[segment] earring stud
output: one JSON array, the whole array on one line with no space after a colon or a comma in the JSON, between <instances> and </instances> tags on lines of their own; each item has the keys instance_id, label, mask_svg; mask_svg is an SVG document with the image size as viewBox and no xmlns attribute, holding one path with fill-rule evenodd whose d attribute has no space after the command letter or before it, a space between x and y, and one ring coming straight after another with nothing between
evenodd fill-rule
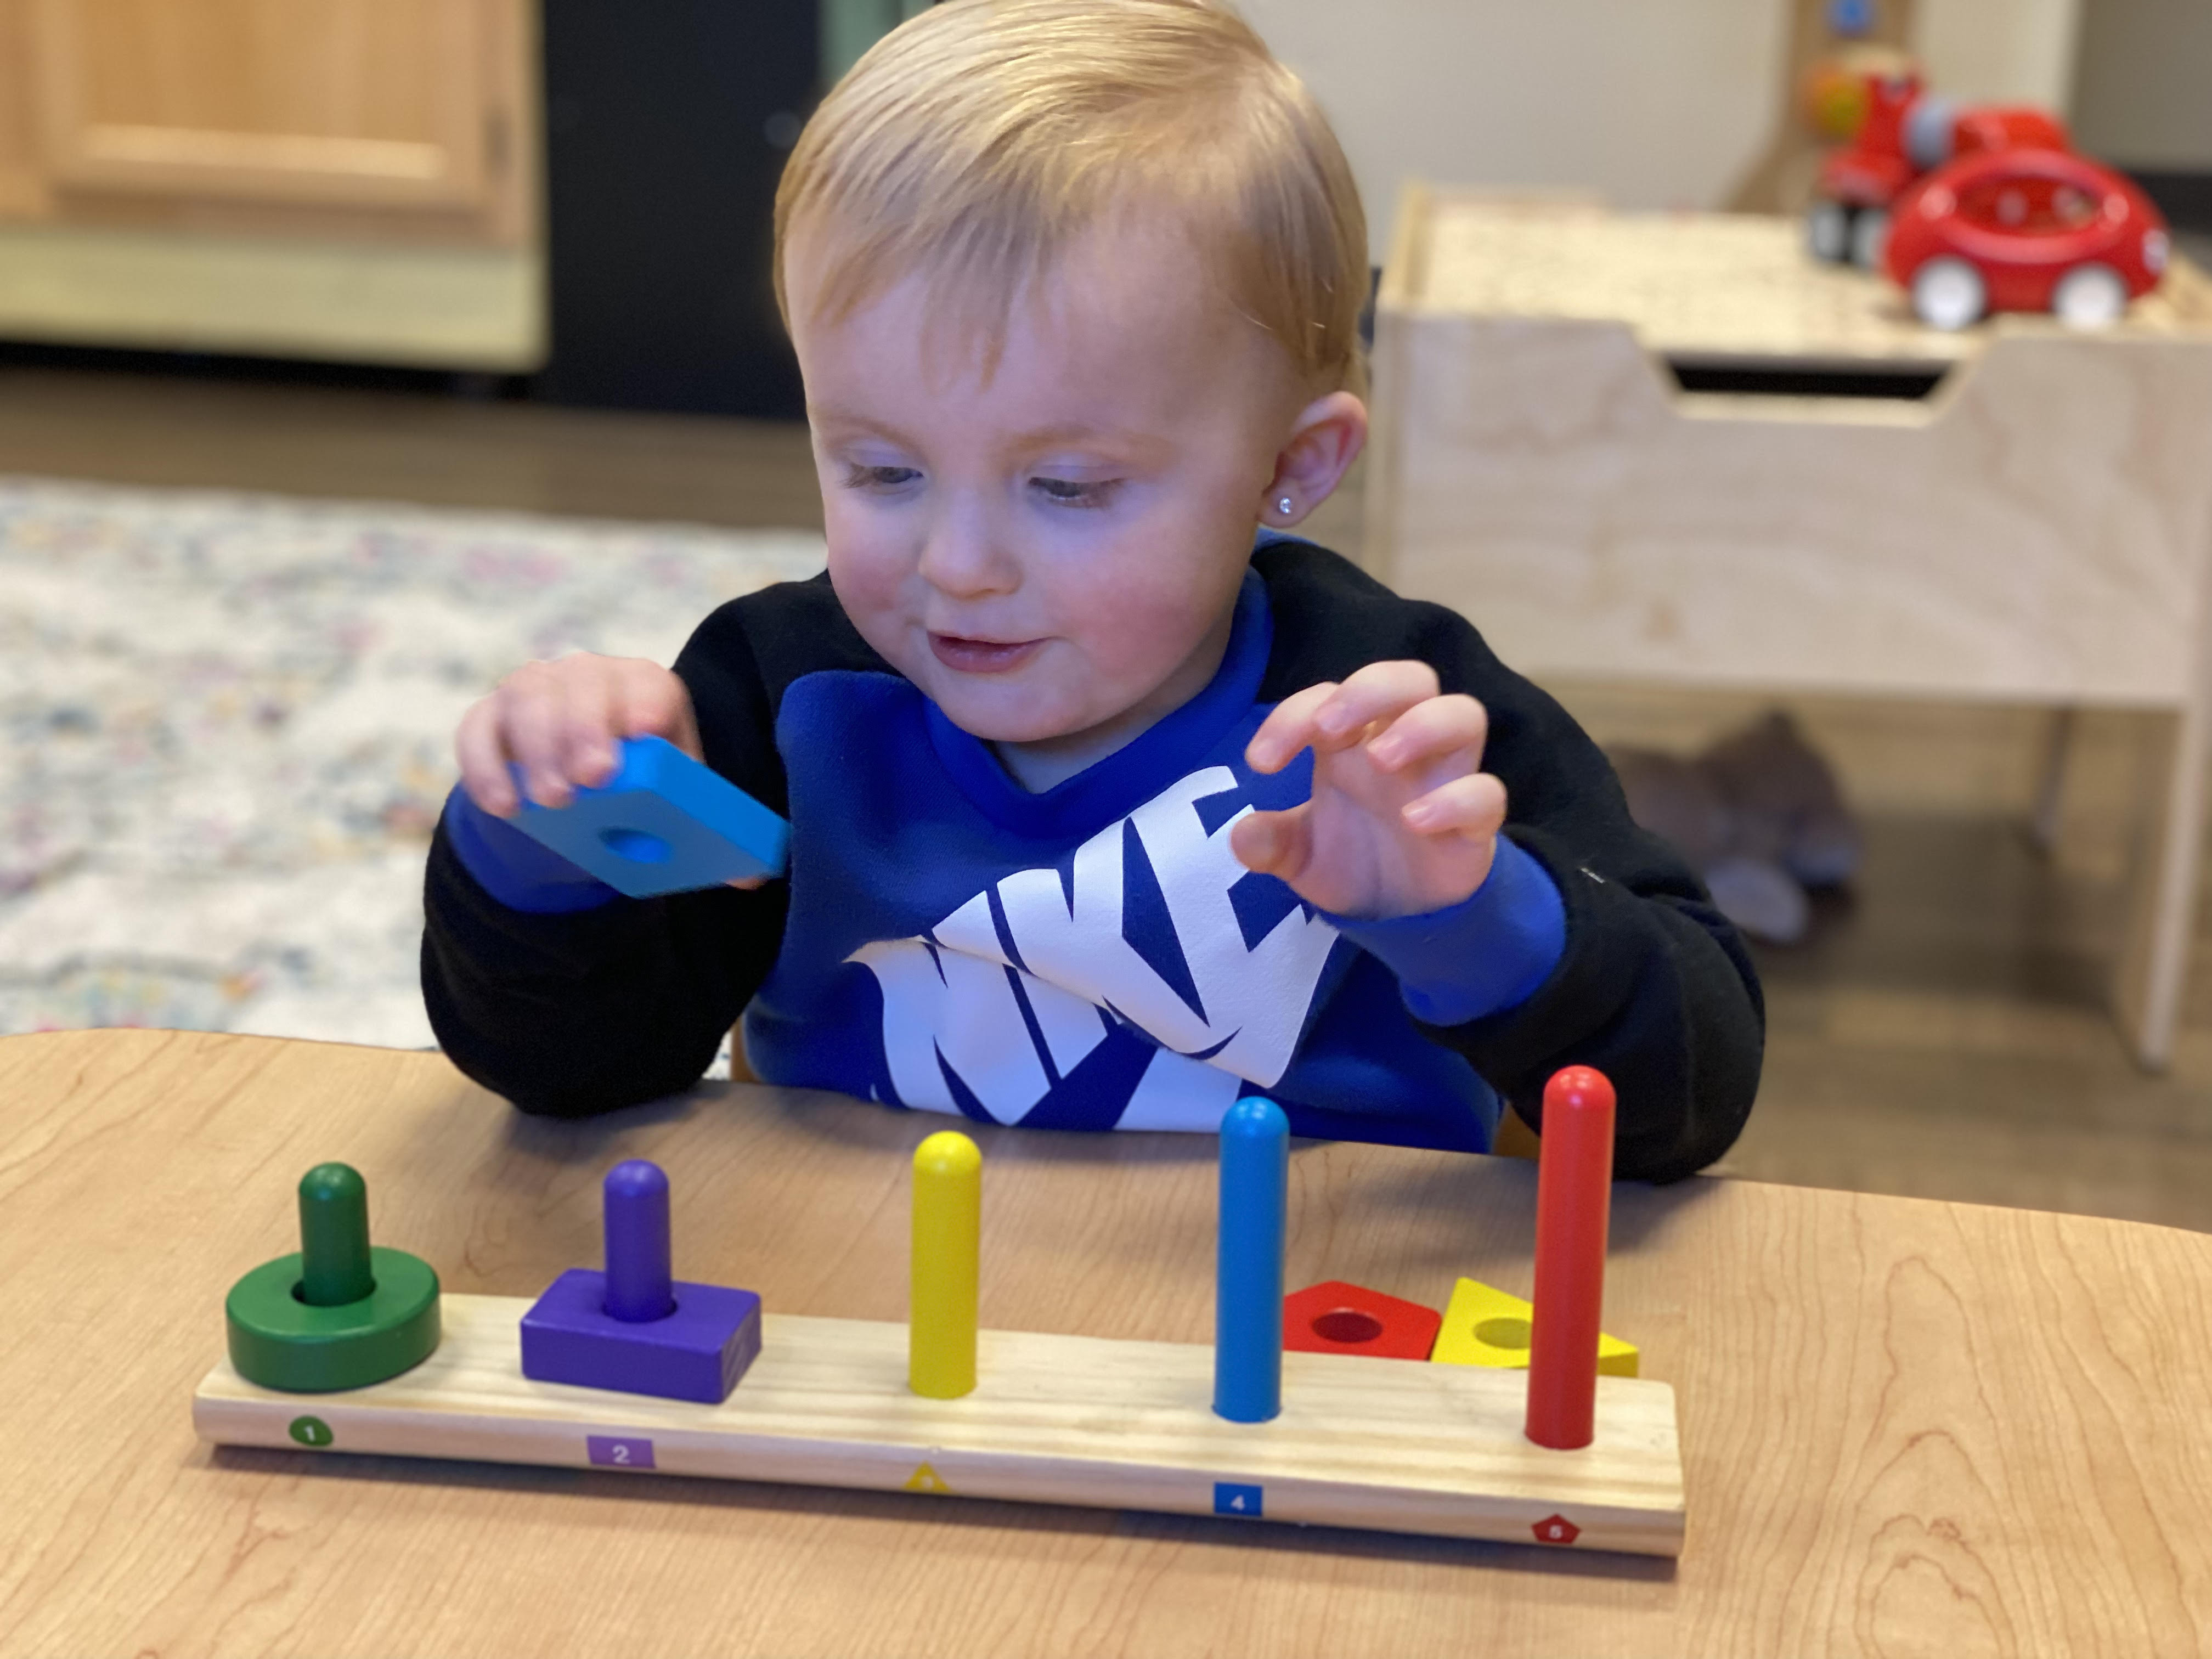
<instances>
[{"instance_id":1,"label":"earring stud","mask_svg":"<svg viewBox=\"0 0 2212 1659\"><path fill-rule=\"evenodd\" d=\"M1285 517L1290 515L1293 510L1293 501L1290 495L1286 495L1279 497L1276 504L1277 511Z\"/></svg>"}]
</instances>

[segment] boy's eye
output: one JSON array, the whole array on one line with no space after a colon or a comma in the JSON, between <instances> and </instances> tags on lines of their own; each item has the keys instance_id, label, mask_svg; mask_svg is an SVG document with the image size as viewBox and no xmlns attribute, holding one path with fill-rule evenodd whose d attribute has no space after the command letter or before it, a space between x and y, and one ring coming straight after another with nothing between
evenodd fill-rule
<instances>
[{"instance_id":1,"label":"boy's eye","mask_svg":"<svg viewBox=\"0 0 2212 1659\"><path fill-rule=\"evenodd\" d=\"M870 465L848 464L846 483L848 489L894 490L921 477L918 469L891 465Z\"/></svg>"},{"instance_id":2,"label":"boy's eye","mask_svg":"<svg viewBox=\"0 0 2212 1659\"><path fill-rule=\"evenodd\" d=\"M1095 508L1105 507L1117 481L1091 482L1040 477L1030 480L1032 488L1054 504L1079 508Z\"/></svg>"}]
</instances>

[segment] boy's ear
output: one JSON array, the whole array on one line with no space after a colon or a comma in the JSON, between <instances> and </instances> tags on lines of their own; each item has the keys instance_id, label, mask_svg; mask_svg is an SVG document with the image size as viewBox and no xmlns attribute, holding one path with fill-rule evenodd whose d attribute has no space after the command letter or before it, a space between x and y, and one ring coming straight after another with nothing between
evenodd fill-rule
<instances>
[{"instance_id":1,"label":"boy's ear","mask_svg":"<svg viewBox=\"0 0 2212 1659\"><path fill-rule=\"evenodd\" d=\"M1363 401L1349 392L1337 390L1313 401L1301 410L1277 459L1273 474L1259 507L1258 522L1283 529L1301 521L1329 496L1364 447L1368 432L1368 415Z\"/></svg>"}]
</instances>

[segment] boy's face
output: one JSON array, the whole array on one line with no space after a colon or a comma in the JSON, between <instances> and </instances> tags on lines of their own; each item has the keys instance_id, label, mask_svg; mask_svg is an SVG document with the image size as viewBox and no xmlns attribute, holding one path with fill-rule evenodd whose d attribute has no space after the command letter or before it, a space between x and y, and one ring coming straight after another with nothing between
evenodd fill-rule
<instances>
[{"instance_id":1,"label":"boy's face","mask_svg":"<svg viewBox=\"0 0 2212 1659\"><path fill-rule=\"evenodd\" d=\"M930 284L911 276L835 325L811 317L811 251L803 237L792 246L786 275L823 496L830 576L844 608L867 641L971 734L1011 745L1131 735L1197 692L1218 664L1254 531L1280 450L1304 400L1284 352L1210 291L1195 253L1176 236L1096 233L1072 249L1035 295L1012 307L994 373L983 379L981 345L934 321Z\"/></svg>"}]
</instances>

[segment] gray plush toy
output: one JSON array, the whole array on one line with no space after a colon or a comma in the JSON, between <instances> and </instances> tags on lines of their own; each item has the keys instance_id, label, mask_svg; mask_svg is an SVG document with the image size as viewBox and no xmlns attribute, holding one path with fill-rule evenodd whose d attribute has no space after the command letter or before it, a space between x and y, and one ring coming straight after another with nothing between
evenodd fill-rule
<instances>
[{"instance_id":1,"label":"gray plush toy","mask_svg":"<svg viewBox=\"0 0 2212 1659\"><path fill-rule=\"evenodd\" d=\"M1826 762L1804 740L1788 715L1776 710L1690 759L1636 747L1609 750L1637 823L1670 841L1698 870L1721 911L1751 937L1774 943L1792 943L1803 937L1809 918L1808 889L1841 884L1856 872L1862 851L1859 830Z\"/></svg>"}]
</instances>

